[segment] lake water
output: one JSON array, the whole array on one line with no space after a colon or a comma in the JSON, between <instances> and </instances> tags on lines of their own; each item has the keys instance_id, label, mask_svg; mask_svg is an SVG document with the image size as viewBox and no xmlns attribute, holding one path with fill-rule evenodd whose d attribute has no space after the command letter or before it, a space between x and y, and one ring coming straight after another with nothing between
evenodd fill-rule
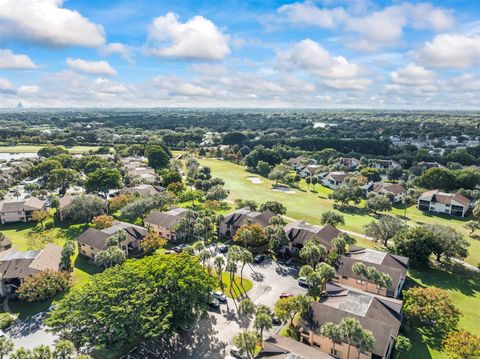
<instances>
[{"instance_id":1,"label":"lake water","mask_svg":"<svg viewBox=\"0 0 480 359\"><path fill-rule=\"evenodd\" d=\"M2 162L4 160L8 161L13 159L14 160L26 158L33 158L37 157L37 154L35 153L0 153L0 162Z\"/></svg>"}]
</instances>

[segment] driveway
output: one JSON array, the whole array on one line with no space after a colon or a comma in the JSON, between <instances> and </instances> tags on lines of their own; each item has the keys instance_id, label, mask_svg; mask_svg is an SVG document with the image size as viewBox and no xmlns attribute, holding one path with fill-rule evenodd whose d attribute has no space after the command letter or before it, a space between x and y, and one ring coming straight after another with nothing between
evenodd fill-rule
<instances>
[{"instance_id":1,"label":"driveway","mask_svg":"<svg viewBox=\"0 0 480 359\"><path fill-rule=\"evenodd\" d=\"M7 336L12 340L16 348L25 347L23 348L30 349L42 345L47 345L53 348L53 344L57 338L56 336L46 331L45 327L43 324L43 320L47 312L42 312L23 320L18 320L11 326L4 331Z\"/></svg>"},{"instance_id":2,"label":"driveway","mask_svg":"<svg viewBox=\"0 0 480 359\"><path fill-rule=\"evenodd\" d=\"M246 328L252 328L252 320L245 321L240 319L238 315L238 301L228 298L226 303L221 303L219 311L208 311L208 317L199 321L197 325L189 332L181 332L166 342L159 341L141 345L130 357L131 358L200 359L223 359L228 354L232 344L233 337ZM251 279L254 287L247 293L249 298L257 304L264 304L273 307L282 292L289 292L293 294L305 294L307 290L299 286L295 278L298 270L292 267L281 265L267 258L262 264L244 268L244 277ZM264 333L264 337L278 332L282 326L276 326L268 332Z\"/></svg>"}]
</instances>

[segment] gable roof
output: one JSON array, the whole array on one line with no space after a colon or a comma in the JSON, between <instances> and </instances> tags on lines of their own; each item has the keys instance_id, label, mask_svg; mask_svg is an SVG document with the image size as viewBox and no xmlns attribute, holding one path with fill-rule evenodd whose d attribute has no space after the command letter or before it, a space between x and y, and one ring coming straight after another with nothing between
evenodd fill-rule
<instances>
[{"instance_id":1,"label":"gable roof","mask_svg":"<svg viewBox=\"0 0 480 359\"><path fill-rule=\"evenodd\" d=\"M35 197L31 197L25 200L15 201L0 201L0 212L19 212L24 211L39 210L45 207L45 201L39 199Z\"/></svg>"},{"instance_id":2,"label":"gable roof","mask_svg":"<svg viewBox=\"0 0 480 359\"><path fill-rule=\"evenodd\" d=\"M397 183L391 183L377 182L373 184L373 191L378 193L383 192L390 192L396 195L399 194L404 193L407 191L404 187Z\"/></svg>"},{"instance_id":3,"label":"gable roof","mask_svg":"<svg viewBox=\"0 0 480 359\"><path fill-rule=\"evenodd\" d=\"M320 302L311 302L310 309L302 318L300 324L304 329L311 330L318 334L322 325L328 322L339 324L343 318L349 317L357 319L364 329L370 330L376 339L371 353L384 357L387 351L391 338L395 338L398 334L400 327L402 318L401 313L402 302L389 300L364 293L353 291L334 284L330 284L326 296L322 297Z\"/></svg>"},{"instance_id":4,"label":"gable roof","mask_svg":"<svg viewBox=\"0 0 480 359\"><path fill-rule=\"evenodd\" d=\"M452 200L456 201L465 207L470 207L470 200L458 192L454 194L442 192L438 190L431 190L433 191L428 191L424 193L420 196L419 200L423 200L431 202L435 202L443 204L451 204Z\"/></svg>"},{"instance_id":5,"label":"gable roof","mask_svg":"<svg viewBox=\"0 0 480 359\"><path fill-rule=\"evenodd\" d=\"M355 263L361 262L368 267L374 267L379 271L388 274L392 280L392 288L397 288L400 281L406 277L408 266L409 258L384 252L377 251L360 247L350 246L349 251L344 255L339 257L337 261L336 268L339 275L346 276L350 278L357 278L357 275L353 272L352 267Z\"/></svg>"},{"instance_id":6,"label":"gable roof","mask_svg":"<svg viewBox=\"0 0 480 359\"><path fill-rule=\"evenodd\" d=\"M268 226L271 218L276 214L268 210L264 212L251 211L249 207L245 207L237 210L236 211L225 216L225 224L230 225L235 227L239 227L245 224L248 219L253 223L259 224L264 227Z\"/></svg>"},{"instance_id":7,"label":"gable roof","mask_svg":"<svg viewBox=\"0 0 480 359\"><path fill-rule=\"evenodd\" d=\"M186 217L188 210L184 208L175 208L166 212L156 211L151 212L145 219L144 222L146 224L151 224L170 229L174 227L179 223L181 219Z\"/></svg>"},{"instance_id":8,"label":"gable roof","mask_svg":"<svg viewBox=\"0 0 480 359\"><path fill-rule=\"evenodd\" d=\"M258 358L283 359L332 359L332 356L313 347L287 337L279 335L274 335L264 341L264 345L262 350L259 354Z\"/></svg>"},{"instance_id":9,"label":"gable roof","mask_svg":"<svg viewBox=\"0 0 480 359\"><path fill-rule=\"evenodd\" d=\"M323 227L309 224L302 220L288 223L285 227L285 232L291 243L304 246L308 241L315 237L320 239L322 243L327 249L331 249L331 241L335 238L339 236L342 232L330 224Z\"/></svg>"},{"instance_id":10,"label":"gable roof","mask_svg":"<svg viewBox=\"0 0 480 359\"><path fill-rule=\"evenodd\" d=\"M345 172L337 171L333 171L335 172L330 172L326 174L325 178L328 179L332 179L337 182L343 182L345 178L351 176L351 174Z\"/></svg>"},{"instance_id":11,"label":"gable roof","mask_svg":"<svg viewBox=\"0 0 480 359\"><path fill-rule=\"evenodd\" d=\"M105 229L99 230L92 227L89 228L77 237L77 241L83 243L100 250L103 250L107 248L107 239L111 237L118 232L124 230L127 236L127 240L143 239L147 233L147 231L145 228L126 222L114 221L111 227Z\"/></svg>"}]
</instances>

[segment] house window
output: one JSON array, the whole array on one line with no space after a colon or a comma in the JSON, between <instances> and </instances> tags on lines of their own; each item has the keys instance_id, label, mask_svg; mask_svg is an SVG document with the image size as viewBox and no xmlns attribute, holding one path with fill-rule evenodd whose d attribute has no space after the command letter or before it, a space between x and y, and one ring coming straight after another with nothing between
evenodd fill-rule
<instances>
[{"instance_id":1,"label":"house window","mask_svg":"<svg viewBox=\"0 0 480 359\"><path fill-rule=\"evenodd\" d=\"M330 351L331 355L332 355L337 358L342 358L342 352L336 349L334 350L332 347Z\"/></svg>"},{"instance_id":2,"label":"house window","mask_svg":"<svg viewBox=\"0 0 480 359\"><path fill-rule=\"evenodd\" d=\"M357 284L365 284L365 281L358 279L356 281Z\"/></svg>"},{"instance_id":3,"label":"house window","mask_svg":"<svg viewBox=\"0 0 480 359\"><path fill-rule=\"evenodd\" d=\"M342 275L342 279L348 279L348 276Z\"/></svg>"}]
</instances>

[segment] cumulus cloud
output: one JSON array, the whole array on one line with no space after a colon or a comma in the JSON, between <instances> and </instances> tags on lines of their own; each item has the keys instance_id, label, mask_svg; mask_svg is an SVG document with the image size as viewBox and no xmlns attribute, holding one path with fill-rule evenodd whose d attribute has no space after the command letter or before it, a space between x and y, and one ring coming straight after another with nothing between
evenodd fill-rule
<instances>
[{"instance_id":1,"label":"cumulus cloud","mask_svg":"<svg viewBox=\"0 0 480 359\"><path fill-rule=\"evenodd\" d=\"M5 69L21 70L24 69L34 69L38 67L27 55L19 54L15 54L9 49L0 49L0 68Z\"/></svg>"},{"instance_id":2,"label":"cumulus cloud","mask_svg":"<svg viewBox=\"0 0 480 359\"><path fill-rule=\"evenodd\" d=\"M301 3L296 3L284 5L277 9L277 13L282 16L285 16L287 22L294 24L312 25L327 28L332 28L345 19L348 16L343 8L339 7L333 9L319 8L313 3L309 2Z\"/></svg>"},{"instance_id":3,"label":"cumulus cloud","mask_svg":"<svg viewBox=\"0 0 480 359\"><path fill-rule=\"evenodd\" d=\"M93 89L96 93L109 94L119 94L127 92L128 90L126 86L120 83L111 81L111 80L103 78L96 78L93 85Z\"/></svg>"},{"instance_id":4,"label":"cumulus cloud","mask_svg":"<svg viewBox=\"0 0 480 359\"><path fill-rule=\"evenodd\" d=\"M294 45L289 51L278 53L277 58L280 67L303 70L309 73L325 80L324 82L327 86L339 89L347 89L358 90L366 88L371 81L361 77L362 70L358 65L350 63L347 59L341 56L333 56L318 43L310 39L306 39Z\"/></svg>"},{"instance_id":5,"label":"cumulus cloud","mask_svg":"<svg viewBox=\"0 0 480 359\"><path fill-rule=\"evenodd\" d=\"M22 85L24 86L20 86L18 90L18 93L23 95L26 94L33 94L38 92L39 91L39 87L35 85Z\"/></svg>"},{"instance_id":6,"label":"cumulus cloud","mask_svg":"<svg viewBox=\"0 0 480 359\"><path fill-rule=\"evenodd\" d=\"M117 43L111 43L107 44L101 48L100 49L100 53L104 56L108 56L112 54L117 54L123 58L125 60L130 63L133 63L133 49L129 46L119 43L115 42Z\"/></svg>"},{"instance_id":7,"label":"cumulus cloud","mask_svg":"<svg viewBox=\"0 0 480 359\"><path fill-rule=\"evenodd\" d=\"M16 92L14 87L11 81L5 78L0 78L0 93L14 93Z\"/></svg>"},{"instance_id":8,"label":"cumulus cloud","mask_svg":"<svg viewBox=\"0 0 480 359\"><path fill-rule=\"evenodd\" d=\"M73 69L77 71L90 74L99 75L115 76L117 73L115 69L111 67L107 61L90 61L79 59L67 58L66 63Z\"/></svg>"},{"instance_id":9,"label":"cumulus cloud","mask_svg":"<svg viewBox=\"0 0 480 359\"><path fill-rule=\"evenodd\" d=\"M428 3L411 4L409 3L401 3L403 4L390 6L362 17L350 17L346 23L346 29L352 31L358 35L347 41L348 46L356 50L373 51L385 47L391 47L397 45L402 38L404 28L408 27L416 29L425 29L440 32L450 29L454 24L454 19L450 11L442 8L438 8Z\"/></svg>"},{"instance_id":10,"label":"cumulus cloud","mask_svg":"<svg viewBox=\"0 0 480 359\"><path fill-rule=\"evenodd\" d=\"M0 8L0 32L4 39L19 39L55 47L76 46L97 47L103 45L105 41L104 30L102 26L91 22L76 11L65 8L63 8L63 0L2 0Z\"/></svg>"},{"instance_id":11,"label":"cumulus cloud","mask_svg":"<svg viewBox=\"0 0 480 359\"><path fill-rule=\"evenodd\" d=\"M470 36L462 34L447 33L438 35L430 42L426 42L424 46L420 50L417 57L418 62L430 67L460 69L472 67L480 65L480 36Z\"/></svg>"},{"instance_id":12,"label":"cumulus cloud","mask_svg":"<svg viewBox=\"0 0 480 359\"><path fill-rule=\"evenodd\" d=\"M193 17L184 23L180 22L178 15L170 12L163 16L157 17L149 27L149 38L147 51L154 56L176 58L208 60L221 60L230 53L229 43L229 37L211 21L201 16L197 16Z\"/></svg>"},{"instance_id":13,"label":"cumulus cloud","mask_svg":"<svg viewBox=\"0 0 480 359\"><path fill-rule=\"evenodd\" d=\"M411 63L406 66L391 73L391 78L394 83L401 85L411 86L426 85L430 85L437 80L437 76L433 72L424 68L413 63Z\"/></svg>"}]
</instances>

